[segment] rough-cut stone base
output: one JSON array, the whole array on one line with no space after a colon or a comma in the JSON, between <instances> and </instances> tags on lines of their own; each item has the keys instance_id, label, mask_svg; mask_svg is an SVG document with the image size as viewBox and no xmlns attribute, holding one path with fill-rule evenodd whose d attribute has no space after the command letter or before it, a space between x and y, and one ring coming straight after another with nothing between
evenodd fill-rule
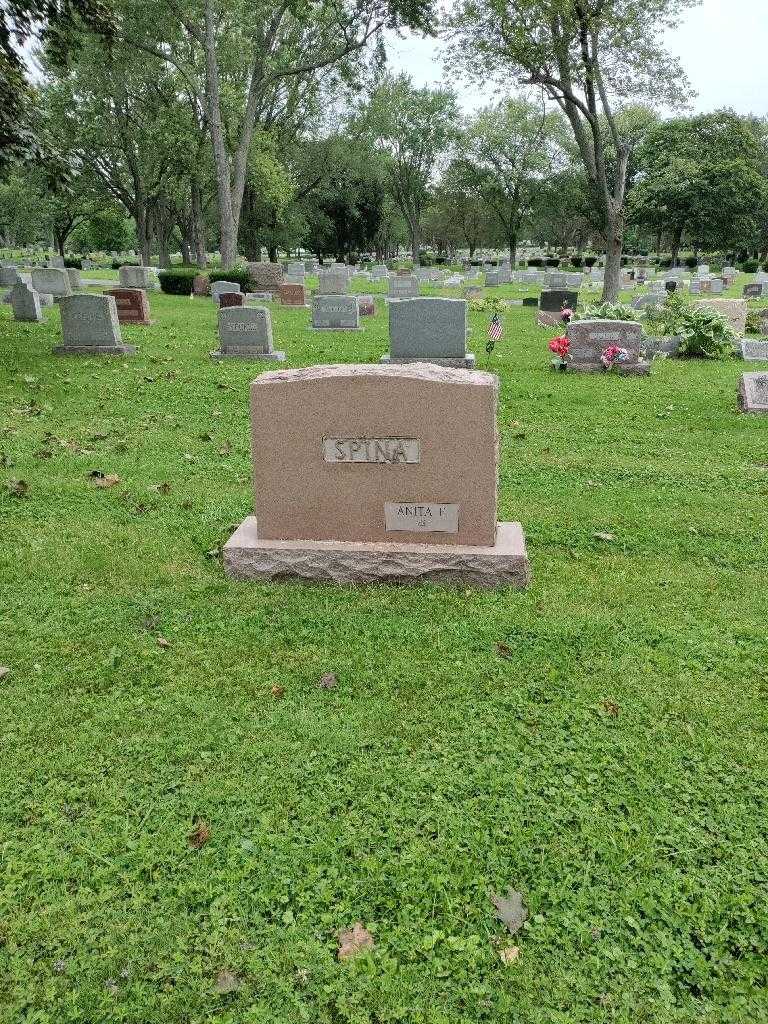
<instances>
[{"instance_id":1,"label":"rough-cut stone base","mask_svg":"<svg viewBox=\"0 0 768 1024\"><path fill-rule=\"evenodd\" d=\"M232 358L233 359L255 360L268 361L284 361L287 354L283 351L257 352L246 348L239 349L230 349L226 351L217 350L210 353L210 357L215 360Z\"/></svg>"},{"instance_id":2,"label":"rough-cut stone base","mask_svg":"<svg viewBox=\"0 0 768 1024\"><path fill-rule=\"evenodd\" d=\"M92 346L58 346L53 349L53 354L60 355L112 356L118 356L131 355L136 353L137 347L132 345Z\"/></svg>"},{"instance_id":3,"label":"rough-cut stone base","mask_svg":"<svg viewBox=\"0 0 768 1024\"><path fill-rule=\"evenodd\" d=\"M607 370L601 362L593 363L584 363L576 365L568 362L567 373L573 373L617 374L622 376L643 375L649 375L651 366L650 362L642 361L634 363L615 364L611 370Z\"/></svg>"},{"instance_id":4,"label":"rough-cut stone base","mask_svg":"<svg viewBox=\"0 0 768 1024\"><path fill-rule=\"evenodd\" d=\"M355 327L317 327L311 324L309 330L324 332L348 332L363 331L363 326Z\"/></svg>"},{"instance_id":5,"label":"rough-cut stone base","mask_svg":"<svg viewBox=\"0 0 768 1024\"><path fill-rule=\"evenodd\" d=\"M407 543L259 540L256 517L247 517L223 548L223 557L226 573L234 579L267 581L302 580L331 582L341 584L396 583L436 583L487 588L526 588L530 581L530 568L522 526L518 523L499 523L496 544L491 547L478 547Z\"/></svg>"},{"instance_id":6,"label":"rough-cut stone base","mask_svg":"<svg viewBox=\"0 0 768 1024\"><path fill-rule=\"evenodd\" d=\"M476 364L476 356L472 353L467 353L465 357L461 358L443 357L433 357L423 356L410 358L404 357L392 357L388 354L382 355L379 362L383 364L398 365L416 363L429 363L442 366L459 368L474 369Z\"/></svg>"}]
</instances>

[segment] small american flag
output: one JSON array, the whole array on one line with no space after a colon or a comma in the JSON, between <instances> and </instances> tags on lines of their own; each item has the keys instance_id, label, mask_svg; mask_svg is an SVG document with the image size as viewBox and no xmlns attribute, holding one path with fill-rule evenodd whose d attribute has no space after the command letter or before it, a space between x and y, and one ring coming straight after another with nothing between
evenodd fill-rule
<instances>
[{"instance_id":1,"label":"small american flag","mask_svg":"<svg viewBox=\"0 0 768 1024\"><path fill-rule=\"evenodd\" d=\"M501 340L503 333L502 323L498 313L494 313L488 328L488 336L489 340L485 350L490 354L493 350L496 343Z\"/></svg>"}]
</instances>

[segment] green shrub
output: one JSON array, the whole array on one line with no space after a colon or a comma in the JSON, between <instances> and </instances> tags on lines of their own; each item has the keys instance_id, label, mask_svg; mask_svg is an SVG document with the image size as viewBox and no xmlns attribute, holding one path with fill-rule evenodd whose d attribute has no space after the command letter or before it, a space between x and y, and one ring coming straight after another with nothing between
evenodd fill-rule
<instances>
[{"instance_id":1,"label":"green shrub","mask_svg":"<svg viewBox=\"0 0 768 1024\"><path fill-rule=\"evenodd\" d=\"M571 263L574 268L579 269L583 266L584 262L584 257L576 255L571 258Z\"/></svg>"},{"instance_id":2,"label":"green shrub","mask_svg":"<svg viewBox=\"0 0 768 1024\"><path fill-rule=\"evenodd\" d=\"M528 263L529 267L535 268L539 268L543 266L543 261L541 257L534 257L529 259Z\"/></svg>"},{"instance_id":3,"label":"green shrub","mask_svg":"<svg viewBox=\"0 0 768 1024\"><path fill-rule=\"evenodd\" d=\"M761 315L762 310L753 308L747 310L745 334L753 334L763 335L763 321Z\"/></svg>"},{"instance_id":4,"label":"green shrub","mask_svg":"<svg viewBox=\"0 0 768 1024\"><path fill-rule=\"evenodd\" d=\"M158 275L161 289L165 294L188 296L192 294L194 277L201 271L194 267L175 267L160 271Z\"/></svg>"},{"instance_id":5,"label":"green shrub","mask_svg":"<svg viewBox=\"0 0 768 1024\"><path fill-rule=\"evenodd\" d=\"M550 267L555 268L559 267L561 262L559 258L551 258L546 258L546 266Z\"/></svg>"},{"instance_id":6,"label":"green shrub","mask_svg":"<svg viewBox=\"0 0 768 1024\"><path fill-rule=\"evenodd\" d=\"M590 255L591 256L585 256L583 260L584 266L588 268L592 268L597 262L598 257Z\"/></svg>"},{"instance_id":7,"label":"green shrub","mask_svg":"<svg viewBox=\"0 0 768 1024\"><path fill-rule=\"evenodd\" d=\"M574 319L581 320L615 320L636 322L643 318L643 312L621 303L605 303L587 306L575 313Z\"/></svg>"},{"instance_id":8,"label":"green shrub","mask_svg":"<svg viewBox=\"0 0 768 1024\"><path fill-rule=\"evenodd\" d=\"M82 261L80 258L66 257L64 259L64 267L82 270Z\"/></svg>"},{"instance_id":9,"label":"green shrub","mask_svg":"<svg viewBox=\"0 0 768 1024\"><path fill-rule=\"evenodd\" d=\"M697 267L699 262L697 257L692 255L684 257L683 263L689 270L693 270Z\"/></svg>"},{"instance_id":10,"label":"green shrub","mask_svg":"<svg viewBox=\"0 0 768 1024\"><path fill-rule=\"evenodd\" d=\"M218 281L230 281L239 284L241 289L244 293L255 290L254 283L247 267L239 265L227 269L213 270L208 272L208 276L211 283Z\"/></svg>"},{"instance_id":11,"label":"green shrub","mask_svg":"<svg viewBox=\"0 0 768 1024\"><path fill-rule=\"evenodd\" d=\"M745 273L752 274L757 272L759 264L758 260L753 258L749 258L742 261L740 269Z\"/></svg>"},{"instance_id":12,"label":"green shrub","mask_svg":"<svg viewBox=\"0 0 768 1024\"><path fill-rule=\"evenodd\" d=\"M121 266L140 266L141 264L137 261L123 261L113 260L111 266L113 270L119 270Z\"/></svg>"},{"instance_id":13,"label":"green shrub","mask_svg":"<svg viewBox=\"0 0 768 1024\"><path fill-rule=\"evenodd\" d=\"M650 334L681 336L682 340L679 351L679 356L719 359L733 354L733 345L737 335L726 319L718 312L691 301L686 295L677 292L669 294L663 306L648 310L646 320L646 331Z\"/></svg>"}]
</instances>

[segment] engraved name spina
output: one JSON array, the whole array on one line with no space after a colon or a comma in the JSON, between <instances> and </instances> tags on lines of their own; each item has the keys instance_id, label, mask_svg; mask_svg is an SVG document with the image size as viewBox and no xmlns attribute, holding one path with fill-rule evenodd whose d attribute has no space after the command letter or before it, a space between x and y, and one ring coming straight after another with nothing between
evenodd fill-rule
<instances>
[{"instance_id":1,"label":"engraved name spina","mask_svg":"<svg viewBox=\"0 0 768 1024\"><path fill-rule=\"evenodd\" d=\"M331 463L368 463L393 465L400 464L420 464L420 441L415 438L406 438L386 437L384 438L323 438L324 461Z\"/></svg>"}]
</instances>

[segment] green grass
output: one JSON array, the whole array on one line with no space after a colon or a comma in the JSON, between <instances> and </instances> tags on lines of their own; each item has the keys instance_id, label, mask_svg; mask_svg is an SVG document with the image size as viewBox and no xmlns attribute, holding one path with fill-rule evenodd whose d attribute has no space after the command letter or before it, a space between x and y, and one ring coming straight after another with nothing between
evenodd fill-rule
<instances>
[{"instance_id":1,"label":"green grass","mask_svg":"<svg viewBox=\"0 0 768 1024\"><path fill-rule=\"evenodd\" d=\"M151 295L155 327L122 329L140 354L124 360L53 357L59 311L48 309L44 326L12 323L7 305L0 310L0 659L12 671L0 683L3 702L0 789L0 1021L33 1024L162 1024L304 1022L327 1024L577 1024L583 1022L714 1024L768 1020L767 802L768 420L735 413L739 362L660 361L649 379L554 374L534 309L506 310L504 339L489 358L484 351L487 314L471 314L477 364L501 376L500 518L524 523L534 575L528 592L246 584L227 581L215 552L250 509L247 384L264 366L235 361L211 362L216 316L212 302ZM276 343L292 364L376 360L388 348L384 305L361 333L311 333L306 310L273 310ZM513 940L496 920L488 893L521 890L531 918ZM360 919L376 937L374 953L343 964L336 960L337 933ZM210 824L210 842L195 851L186 841L198 816ZM87 477L93 470L120 475L119 485L98 490ZM215 979L225 969L238 975L240 988L220 994ZM504 966L497 950L511 943L521 947L517 961ZM337 672L338 689L318 689L320 675ZM3 484L22 479L27 495L17 498Z\"/></svg>"}]
</instances>

